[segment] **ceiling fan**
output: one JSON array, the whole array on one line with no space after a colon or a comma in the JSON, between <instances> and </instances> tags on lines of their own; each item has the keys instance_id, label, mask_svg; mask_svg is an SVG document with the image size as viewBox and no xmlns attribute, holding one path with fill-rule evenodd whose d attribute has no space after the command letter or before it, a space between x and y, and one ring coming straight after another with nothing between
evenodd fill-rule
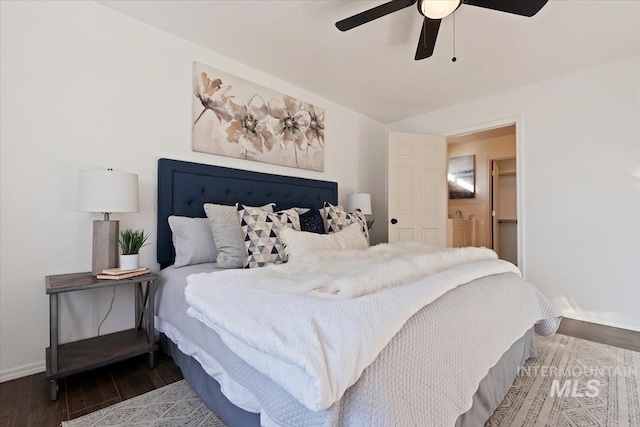
<instances>
[{"instance_id":1,"label":"ceiling fan","mask_svg":"<svg viewBox=\"0 0 640 427\"><path fill-rule=\"evenodd\" d=\"M433 53L441 19L453 13L461 4L465 4L528 17L533 17L549 0L393 0L337 22L336 27L343 32L410 6L417 3L418 11L425 17L416 53L415 60L420 60L430 57Z\"/></svg>"}]
</instances>

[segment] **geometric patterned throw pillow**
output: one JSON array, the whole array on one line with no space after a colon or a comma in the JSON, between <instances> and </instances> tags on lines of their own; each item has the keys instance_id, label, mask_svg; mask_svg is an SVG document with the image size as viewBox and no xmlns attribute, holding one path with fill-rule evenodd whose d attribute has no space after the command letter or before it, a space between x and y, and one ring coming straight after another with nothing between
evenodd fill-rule
<instances>
[{"instance_id":1,"label":"geometric patterned throw pillow","mask_svg":"<svg viewBox=\"0 0 640 427\"><path fill-rule=\"evenodd\" d=\"M323 219L326 233L334 233L339 231L351 224L357 223L361 226L361 230L369 243L369 234L365 216L359 211L355 211L351 213L347 213L341 206L334 206L327 202L324 202L324 207L322 210L324 214Z\"/></svg>"},{"instance_id":2,"label":"geometric patterned throw pillow","mask_svg":"<svg viewBox=\"0 0 640 427\"><path fill-rule=\"evenodd\" d=\"M280 229L291 228L300 231L300 223L298 213L293 209L271 213L260 209L237 204L237 214L245 237L244 244L245 248L244 261L244 268L255 268L262 267L270 263L280 264L287 260L283 243L280 237Z\"/></svg>"}]
</instances>

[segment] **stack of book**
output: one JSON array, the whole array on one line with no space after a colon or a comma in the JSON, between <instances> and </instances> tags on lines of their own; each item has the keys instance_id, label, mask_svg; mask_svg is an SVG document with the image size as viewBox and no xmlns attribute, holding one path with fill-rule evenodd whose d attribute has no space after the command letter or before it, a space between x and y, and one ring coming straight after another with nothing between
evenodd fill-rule
<instances>
[{"instance_id":1,"label":"stack of book","mask_svg":"<svg viewBox=\"0 0 640 427\"><path fill-rule=\"evenodd\" d=\"M144 275L150 273L150 269L146 267L137 267L139 268L128 270L123 270L119 268L115 268L103 270L100 274L97 275L97 279L116 280L121 280L138 276Z\"/></svg>"}]
</instances>

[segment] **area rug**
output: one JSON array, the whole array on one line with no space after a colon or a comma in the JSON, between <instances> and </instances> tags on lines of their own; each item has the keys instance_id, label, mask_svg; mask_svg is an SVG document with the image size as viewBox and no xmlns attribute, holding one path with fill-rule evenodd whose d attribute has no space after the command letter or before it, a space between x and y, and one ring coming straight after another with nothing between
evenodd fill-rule
<instances>
[{"instance_id":1,"label":"area rug","mask_svg":"<svg viewBox=\"0 0 640 427\"><path fill-rule=\"evenodd\" d=\"M549 338L536 336L538 356L529 360L519 371L515 381L504 400L487 422L486 427L591 426L611 427L640 426L640 353L557 334ZM73 420L62 423L62 427L71 426L95 427L99 426L122 427L165 427L172 426L225 427L224 423L206 407L184 380L175 383Z\"/></svg>"},{"instance_id":2,"label":"area rug","mask_svg":"<svg viewBox=\"0 0 640 427\"><path fill-rule=\"evenodd\" d=\"M607 427L640 426L640 353L562 335L556 334L550 338L536 336L538 356L528 360L520 370L512 386L501 404L484 427L503 426L515 427L560 426L566 427L598 426Z\"/></svg>"},{"instance_id":3,"label":"area rug","mask_svg":"<svg viewBox=\"0 0 640 427\"><path fill-rule=\"evenodd\" d=\"M211 412L191 388L184 379L166 386L75 419L61 423L63 427L70 426L95 427L99 426L120 427L220 427L226 427L225 423L218 418L215 413Z\"/></svg>"}]
</instances>

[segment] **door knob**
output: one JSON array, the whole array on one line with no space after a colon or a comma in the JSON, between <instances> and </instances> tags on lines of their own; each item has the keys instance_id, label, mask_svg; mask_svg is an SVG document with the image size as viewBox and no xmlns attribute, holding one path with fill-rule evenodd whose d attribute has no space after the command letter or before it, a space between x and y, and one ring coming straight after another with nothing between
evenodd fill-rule
<instances>
[{"instance_id":1,"label":"door knob","mask_svg":"<svg viewBox=\"0 0 640 427\"><path fill-rule=\"evenodd\" d=\"M397 219L393 218L390 220L391 224L395 224L399 221Z\"/></svg>"}]
</instances>

